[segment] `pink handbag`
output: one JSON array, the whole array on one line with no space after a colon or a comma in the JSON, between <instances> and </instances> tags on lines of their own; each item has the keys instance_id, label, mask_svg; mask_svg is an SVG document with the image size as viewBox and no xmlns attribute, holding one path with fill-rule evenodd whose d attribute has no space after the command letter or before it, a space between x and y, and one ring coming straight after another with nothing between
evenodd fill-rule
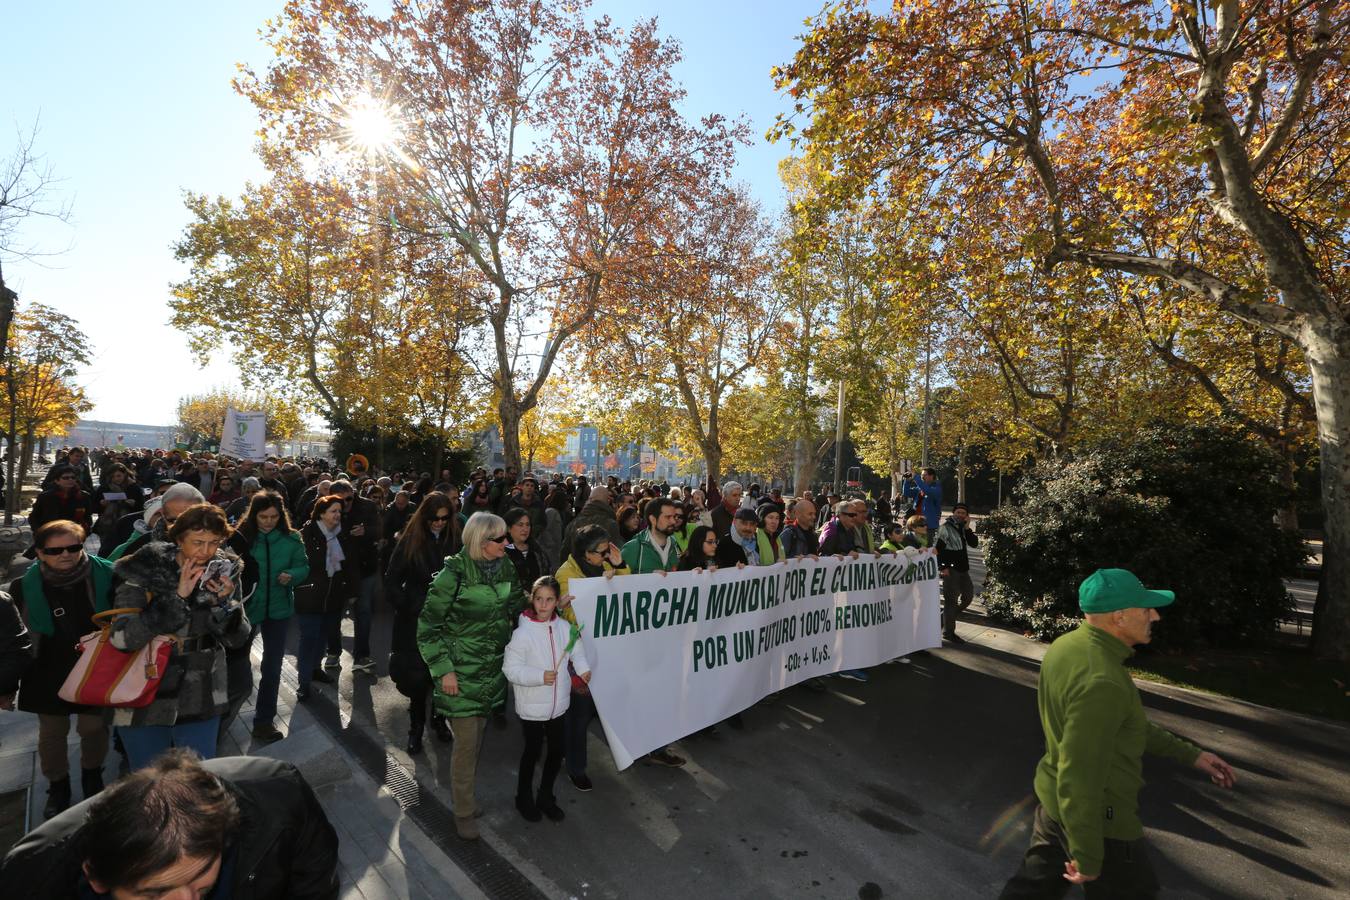
<instances>
[{"instance_id":1,"label":"pink handbag","mask_svg":"<svg viewBox=\"0 0 1350 900\"><path fill-rule=\"evenodd\" d=\"M99 629L82 637L79 644L80 656L58 692L59 698L78 705L137 708L146 706L153 702L178 636L172 635L155 635L147 645L136 651L121 651L110 644L110 632L113 619L118 615L139 613L138 608L119 608L96 613L92 618Z\"/></svg>"}]
</instances>

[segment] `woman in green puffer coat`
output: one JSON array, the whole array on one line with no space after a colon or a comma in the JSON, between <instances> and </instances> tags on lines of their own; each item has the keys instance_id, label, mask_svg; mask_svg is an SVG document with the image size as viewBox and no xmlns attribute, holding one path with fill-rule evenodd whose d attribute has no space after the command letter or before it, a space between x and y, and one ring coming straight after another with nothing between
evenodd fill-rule
<instances>
[{"instance_id":1,"label":"woman in green puffer coat","mask_svg":"<svg viewBox=\"0 0 1350 900\"><path fill-rule=\"evenodd\" d=\"M514 566L506 556L507 529L503 519L493 514L480 512L471 516L462 531L463 550L445 560L445 565L431 585L418 622L417 641L435 686L434 712L451 720L454 739L452 758L452 795L457 833L466 840L477 839L474 792L476 765L486 717L506 703L506 681L503 672L504 651L516 619L527 603Z\"/></svg>"}]
</instances>

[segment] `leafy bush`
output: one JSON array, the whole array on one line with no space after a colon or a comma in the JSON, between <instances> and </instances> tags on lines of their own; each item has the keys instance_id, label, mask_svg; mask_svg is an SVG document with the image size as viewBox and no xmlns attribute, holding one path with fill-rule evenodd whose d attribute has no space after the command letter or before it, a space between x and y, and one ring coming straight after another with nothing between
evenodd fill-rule
<instances>
[{"instance_id":1,"label":"leafy bush","mask_svg":"<svg viewBox=\"0 0 1350 900\"><path fill-rule=\"evenodd\" d=\"M992 616L1048 638L1072 629L1079 618L1076 589L1082 579L1101 566L1127 568L1148 586L1174 589L1178 599L1155 628L1155 647L1243 644L1268 637L1292 604L1281 578L1295 569L1305 555L1298 536L1281 530L1272 518L1281 499L1274 456L1268 449L1236 432L1213 426L1157 425L1133 436L1128 444L1103 445L1068 462L1047 460L1019 480L1012 504L999 509L984 522L987 575L983 599Z\"/></svg>"}]
</instances>

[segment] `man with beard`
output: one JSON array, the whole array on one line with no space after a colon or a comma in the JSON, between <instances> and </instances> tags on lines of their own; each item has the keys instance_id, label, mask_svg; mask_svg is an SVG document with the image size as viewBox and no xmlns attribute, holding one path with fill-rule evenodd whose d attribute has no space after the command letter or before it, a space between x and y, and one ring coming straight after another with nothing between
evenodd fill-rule
<instances>
[{"instance_id":1,"label":"man with beard","mask_svg":"<svg viewBox=\"0 0 1350 900\"><path fill-rule=\"evenodd\" d=\"M675 571L678 566L679 551L672 537L678 525L679 504L667 497L659 497L648 501L645 512L648 527L622 546L622 557L632 574L643 574L661 571Z\"/></svg>"}]
</instances>

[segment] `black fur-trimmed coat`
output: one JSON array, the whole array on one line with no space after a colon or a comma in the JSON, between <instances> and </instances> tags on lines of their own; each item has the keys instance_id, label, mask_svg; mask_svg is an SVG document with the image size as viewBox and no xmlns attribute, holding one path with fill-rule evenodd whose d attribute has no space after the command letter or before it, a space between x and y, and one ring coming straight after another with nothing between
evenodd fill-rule
<instances>
[{"instance_id":1,"label":"black fur-trimmed coat","mask_svg":"<svg viewBox=\"0 0 1350 900\"><path fill-rule=\"evenodd\" d=\"M111 641L116 648L135 651L147 645L155 635L172 634L191 642L210 635L209 647L185 652L175 649L153 703L141 709L114 709L113 726L165 726L206 719L224 712L228 705L225 649L244 646L249 640L250 626L241 604L242 566L235 576L235 594L223 601L200 587L190 602L182 600L177 593L179 574L176 544L155 540L117 562L115 571L120 580L113 603L118 608L137 608L141 612L119 616L113 623ZM234 553L221 549L215 557L238 562Z\"/></svg>"}]
</instances>

